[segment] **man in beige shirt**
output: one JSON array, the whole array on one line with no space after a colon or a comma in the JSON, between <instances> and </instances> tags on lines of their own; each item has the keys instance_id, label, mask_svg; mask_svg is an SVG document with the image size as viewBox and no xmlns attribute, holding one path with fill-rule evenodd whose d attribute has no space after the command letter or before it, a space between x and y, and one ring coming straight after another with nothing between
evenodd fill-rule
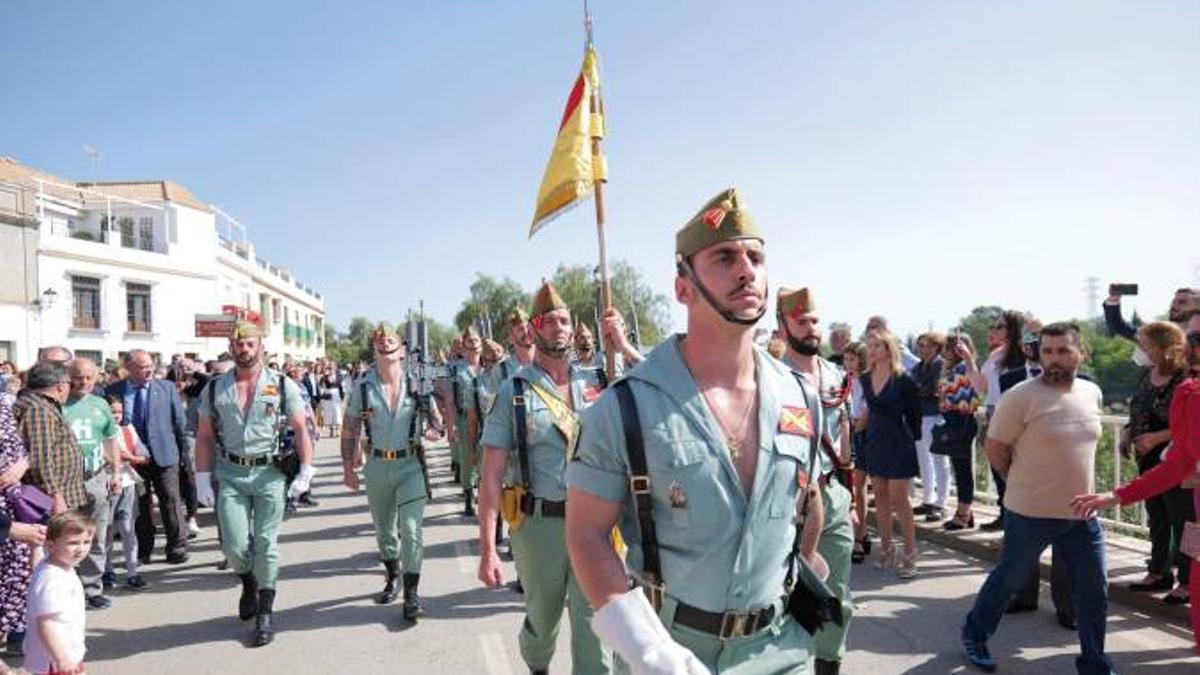
<instances>
[{"instance_id":1,"label":"man in beige shirt","mask_svg":"<svg viewBox=\"0 0 1200 675\"><path fill-rule=\"evenodd\" d=\"M1084 356L1078 326L1056 322L1041 330L1042 376L1018 384L1003 395L990 422L986 450L992 467L1007 480L1004 544L1000 562L988 576L963 627L961 637L967 660L987 672L996 670L996 662L987 649L987 639L995 632L1012 595L1027 581L1047 546L1054 544L1073 573L1075 610L1082 654L1075 661L1079 673L1107 674L1114 671L1104 651L1107 607L1107 579L1103 530L1096 518L1079 519L1070 506L1072 496L1092 492L1095 449L1101 434L1100 412L1101 392L1095 384L1075 377Z\"/></svg>"}]
</instances>

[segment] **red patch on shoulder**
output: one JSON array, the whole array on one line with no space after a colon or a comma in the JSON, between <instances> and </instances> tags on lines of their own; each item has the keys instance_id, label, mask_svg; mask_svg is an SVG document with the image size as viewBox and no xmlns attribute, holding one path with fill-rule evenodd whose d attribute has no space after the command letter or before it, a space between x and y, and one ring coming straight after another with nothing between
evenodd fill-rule
<instances>
[{"instance_id":1,"label":"red patch on shoulder","mask_svg":"<svg viewBox=\"0 0 1200 675\"><path fill-rule=\"evenodd\" d=\"M783 434L797 435L805 437L812 437L813 431L811 414L809 409L784 405L781 410L778 431Z\"/></svg>"}]
</instances>

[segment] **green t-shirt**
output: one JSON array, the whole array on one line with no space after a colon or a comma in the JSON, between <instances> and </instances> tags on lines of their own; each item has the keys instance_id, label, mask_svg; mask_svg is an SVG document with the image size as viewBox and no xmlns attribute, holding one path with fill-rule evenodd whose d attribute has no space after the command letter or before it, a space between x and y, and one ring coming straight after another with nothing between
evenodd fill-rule
<instances>
[{"instance_id":1,"label":"green t-shirt","mask_svg":"<svg viewBox=\"0 0 1200 675\"><path fill-rule=\"evenodd\" d=\"M84 458L85 469L86 473L93 473L102 467L104 463L102 448L105 440L115 439L120 434L118 426L105 399L95 395L86 395L74 400L68 400L64 406L64 415L72 429Z\"/></svg>"}]
</instances>

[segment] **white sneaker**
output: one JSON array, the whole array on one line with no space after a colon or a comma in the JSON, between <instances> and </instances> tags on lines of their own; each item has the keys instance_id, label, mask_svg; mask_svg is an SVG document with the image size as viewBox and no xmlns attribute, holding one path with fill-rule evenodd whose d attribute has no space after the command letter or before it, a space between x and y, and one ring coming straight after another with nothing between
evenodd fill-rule
<instances>
[{"instance_id":1,"label":"white sneaker","mask_svg":"<svg viewBox=\"0 0 1200 675\"><path fill-rule=\"evenodd\" d=\"M199 535L201 530L195 518L194 517L187 520L187 526L189 537L195 537Z\"/></svg>"}]
</instances>

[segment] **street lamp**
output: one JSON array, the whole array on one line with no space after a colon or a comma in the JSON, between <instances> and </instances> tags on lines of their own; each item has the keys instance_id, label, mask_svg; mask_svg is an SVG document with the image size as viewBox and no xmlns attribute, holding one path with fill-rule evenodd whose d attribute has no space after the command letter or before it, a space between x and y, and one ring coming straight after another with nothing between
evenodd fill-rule
<instances>
[{"instance_id":1,"label":"street lamp","mask_svg":"<svg viewBox=\"0 0 1200 675\"><path fill-rule=\"evenodd\" d=\"M44 290L39 298L34 300L31 304L36 307L39 313L52 308L56 302L59 294L52 288L48 288Z\"/></svg>"}]
</instances>

